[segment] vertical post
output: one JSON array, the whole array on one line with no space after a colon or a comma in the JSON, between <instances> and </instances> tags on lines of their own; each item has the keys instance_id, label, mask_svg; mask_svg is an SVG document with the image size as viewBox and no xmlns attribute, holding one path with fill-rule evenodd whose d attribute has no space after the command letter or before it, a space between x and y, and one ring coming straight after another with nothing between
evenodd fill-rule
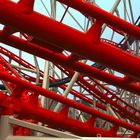
<instances>
[{"instance_id":1,"label":"vertical post","mask_svg":"<svg viewBox=\"0 0 140 140\"><path fill-rule=\"evenodd\" d=\"M12 134L12 127L9 122L9 115L2 115L0 121L0 140L5 140L8 136Z\"/></svg>"},{"instance_id":2,"label":"vertical post","mask_svg":"<svg viewBox=\"0 0 140 140\"><path fill-rule=\"evenodd\" d=\"M51 6L51 17L55 19L56 17L56 0L50 0Z\"/></svg>"},{"instance_id":3,"label":"vertical post","mask_svg":"<svg viewBox=\"0 0 140 140\"><path fill-rule=\"evenodd\" d=\"M47 89L49 88L49 61L46 60L45 63L44 73L43 80L42 88ZM48 108L49 106L49 99L45 98L47 97L42 96L41 99L41 103L43 108Z\"/></svg>"},{"instance_id":4,"label":"vertical post","mask_svg":"<svg viewBox=\"0 0 140 140\"><path fill-rule=\"evenodd\" d=\"M40 76L40 72L39 65L37 59L37 57L36 56L32 56L34 57L34 60L36 68L36 84L38 85L39 84Z\"/></svg>"},{"instance_id":5,"label":"vertical post","mask_svg":"<svg viewBox=\"0 0 140 140\"><path fill-rule=\"evenodd\" d=\"M69 93L77 79L80 74L79 72L75 72L75 73L72 78L67 87L63 94L64 97L67 97ZM60 103L58 103L55 108L54 111L57 112L58 112L62 104ZM85 60L81 61L84 63L87 61Z\"/></svg>"},{"instance_id":6,"label":"vertical post","mask_svg":"<svg viewBox=\"0 0 140 140\"><path fill-rule=\"evenodd\" d=\"M72 78L67 87L63 94L64 97L67 97L70 91L77 79L79 75L79 72L75 72L75 73ZM55 108L54 111L57 112L58 112L62 104L60 103L58 103Z\"/></svg>"},{"instance_id":7,"label":"vertical post","mask_svg":"<svg viewBox=\"0 0 140 140\"><path fill-rule=\"evenodd\" d=\"M49 88L49 61L46 60L45 62L44 73L43 79L42 88L47 89ZM49 106L49 99L43 96L41 96L41 104L43 108L47 108L48 110ZM36 132L35 135L39 136L43 136L45 134L38 132ZM44 125L43 124L39 122L38 124L40 125Z\"/></svg>"},{"instance_id":8,"label":"vertical post","mask_svg":"<svg viewBox=\"0 0 140 140\"><path fill-rule=\"evenodd\" d=\"M131 3L131 0L128 0L130 11L131 16L132 20L132 24L134 24L134 18L133 11Z\"/></svg>"},{"instance_id":9,"label":"vertical post","mask_svg":"<svg viewBox=\"0 0 140 140\"><path fill-rule=\"evenodd\" d=\"M116 10L121 0L116 0L116 1L113 6L111 10L110 11L111 14L113 14ZM106 24L104 24L102 28L102 33L103 33L106 27Z\"/></svg>"},{"instance_id":10,"label":"vertical post","mask_svg":"<svg viewBox=\"0 0 140 140\"><path fill-rule=\"evenodd\" d=\"M118 117L112 109L110 105L111 104L107 104L107 112L112 116L116 118L118 118Z\"/></svg>"}]
</instances>

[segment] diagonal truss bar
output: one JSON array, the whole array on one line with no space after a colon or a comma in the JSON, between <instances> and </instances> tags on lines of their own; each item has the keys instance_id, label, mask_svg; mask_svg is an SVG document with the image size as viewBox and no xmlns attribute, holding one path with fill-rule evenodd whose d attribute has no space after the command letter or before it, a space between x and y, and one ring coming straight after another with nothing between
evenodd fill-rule
<instances>
[{"instance_id":1,"label":"diagonal truss bar","mask_svg":"<svg viewBox=\"0 0 140 140\"><path fill-rule=\"evenodd\" d=\"M140 72L139 74L140 68L139 64L140 62L140 58L134 56L128 53L113 47L110 45L106 43L99 40L101 28L101 26L100 22L98 22L91 27L91 28L86 34L71 28L58 22L39 14L40 13L33 12L29 15L23 13L18 5L12 2L5 0L0 0L0 20L3 24L8 25L19 30L30 34L36 37L41 40L46 41L58 47L62 47L62 48L74 53L81 55L89 59L100 63L106 65L106 66L115 70L133 77L136 79L140 79ZM128 23L124 26L129 27L129 31L132 27L132 32L139 34L140 29ZM89 8L86 9L90 9L91 5L89 3ZM87 3L83 3L83 5L85 4Z\"/></svg>"}]
</instances>

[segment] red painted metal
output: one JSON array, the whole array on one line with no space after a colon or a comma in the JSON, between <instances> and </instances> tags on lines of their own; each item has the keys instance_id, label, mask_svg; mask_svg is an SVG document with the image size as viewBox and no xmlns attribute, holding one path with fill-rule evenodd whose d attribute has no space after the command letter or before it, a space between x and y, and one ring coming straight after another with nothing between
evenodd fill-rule
<instances>
[{"instance_id":1,"label":"red painted metal","mask_svg":"<svg viewBox=\"0 0 140 140\"><path fill-rule=\"evenodd\" d=\"M140 119L139 114L140 116L140 111L136 109L130 105L126 102L121 99L115 94L110 91L106 88L101 85L101 84L91 77L90 79L95 82L93 83L95 84L91 84L85 80L84 80L82 76L79 76L77 82L79 85L80 86L87 91L92 95L99 100L105 104L111 104L113 109L117 112L123 117L128 118L133 122L137 122L135 123L140 124ZM67 75L69 76L74 74L75 73L71 71L63 68L59 66L57 67ZM103 93L98 89L99 87L104 90L104 93ZM123 106L120 104L121 102L123 105ZM98 87L97 89L96 87L97 85Z\"/></svg>"},{"instance_id":2,"label":"red painted metal","mask_svg":"<svg viewBox=\"0 0 140 140\"><path fill-rule=\"evenodd\" d=\"M63 3L75 9L88 16L90 16L99 20L113 27L114 27L119 30L124 32L125 33L129 34L129 35L134 37L138 39L140 39L140 28L137 27L116 16L113 15L98 7L89 3L84 0L56 0Z\"/></svg>"},{"instance_id":3,"label":"red painted metal","mask_svg":"<svg viewBox=\"0 0 140 140\"><path fill-rule=\"evenodd\" d=\"M69 118L68 117L66 112L64 112L56 113L49 110L37 107L36 107L35 111L33 107L31 107L31 103L25 103L22 101L17 100L13 100L9 102L8 101L9 98L8 97L1 94L0 96L0 100L4 102L0 103L0 106L7 107L9 107L8 103L14 106L18 106L17 105L19 106L18 110L17 108L12 109L15 111L13 112L19 113L23 115L30 116L34 116L34 120L35 119L42 122L42 121L45 122L51 126L55 128L64 129L72 132L79 135L86 136L97 136L98 132L99 134L100 132L101 136L111 137L112 135L111 131L104 131L99 128L94 128L94 126L90 126L92 125L88 122L86 123L79 122L81 121L76 121L75 119ZM90 121L94 124L94 117L93 120ZM116 136L116 134L113 135Z\"/></svg>"},{"instance_id":4,"label":"red painted metal","mask_svg":"<svg viewBox=\"0 0 140 140\"><path fill-rule=\"evenodd\" d=\"M112 75L101 70L85 64L80 62L73 62L69 61L68 57L65 56L59 53L54 52L50 50L43 48L45 47L39 46L37 45L22 39L16 37L11 35L11 36L4 35L1 30L0 34L0 38L1 42L2 42L6 44L27 52L35 55L40 57L51 61L72 69L81 73L84 73L85 75L89 75L100 80L105 82L127 90L138 95L140 94L139 92L140 90L140 86L138 83L132 82L131 83L127 81L127 78L122 78ZM39 52L41 53L38 53Z\"/></svg>"},{"instance_id":5,"label":"red painted metal","mask_svg":"<svg viewBox=\"0 0 140 140\"><path fill-rule=\"evenodd\" d=\"M12 60L13 60L22 66L27 67L25 68L29 68L33 70L37 69L35 67L35 66L32 65L19 57L13 53L4 48L0 46L0 53L4 54L6 56ZM87 103L93 104L93 100L92 100L84 95L85 94L82 94L78 92L73 89L70 91L71 94L83 100L84 101L89 102ZM31 82L35 82L35 78L30 76L31 75L28 75L20 71L20 73L23 77ZM101 109L106 110L106 107L103 105L97 102L96 101L96 106L100 108ZM60 85L60 87L64 90L65 90L67 86L65 85ZM49 77L51 82L57 80L52 77ZM43 71L40 71L40 75L43 79ZM40 82L42 83L42 79Z\"/></svg>"},{"instance_id":6,"label":"red painted metal","mask_svg":"<svg viewBox=\"0 0 140 140\"><path fill-rule=\"evenodd\" d=\"M20 8L14 3L6 0L0 0L0 20L3 24L8 25L20 31L22 31L28 33L37 38L41 40L46 41L58 47L62 47L62 48L72 52L80 55L94 61L98 62L118 71L133 77L136 79L140 79L140 75L139 71L140 71L139 63L140 59L128 53L113 47L110 45L99 40L101 27L101 23L97 21L92 27L86 34L71 28L58 22L39 14L35 12L31 12L33 13L28 15L24 13L23 14ZM130 30L136 34L138 38L139 36L139 31L138 27L136 27L126 22L121 22L121 24L123 24ZM89 9L92 8L89 3ZM103 14L107 15L107 12ZM33 28L28 28L31 26ZM4 18L7 17L9 18ZM119 19L118 22L120 21Z\"/></svg>"},{"instance_id":7,"label":"red painted metal","mask_svg":"<svg viewBox=\"0 0 140 140\"><path fill-rule=\"evenodd\" d=\"M18 2L18 6L22 9L25 14L29 14L33 12L33 9L35 0L29 0L31 1L27 0L21 0Z\"/></svg>"},{"instance_id":8,"label":"red painted metal","mask_svg":"<svg viewBox=\"0 0 140 140\"><path fill-rule=\"evenodd\" d=\"M126 122L119 120L108 115L91 108L79 103L61 96L50 91L31 84L27 82L13 76L11 76L5 72L0 72L0 78L4 80L7 80L12 83L16 84L20 89L22 84L22 89L32 91L36 93L50 98L63 103L65 104L67 109L70 107L73 107L87 113L92 115L93 117L88 121L84 123L82 123L73 119L67 117L67 113L62 111L60 113L55 113L49 110L48 110L41 108L36 107L35 111L32 102L28 104L28 103L23 102L18 99L12 97L6 97L6 95L1 95L0 101L1 106L5 108L10 108L10 114L11 112L11 111L15 113L20 113L26 116L34 116L34 119L36 119L40 121L46 122L51 126L67 130L76 134L84 136L96 136L98 132L103 136L117 136L116 131L113 134L112 130L115 126L118 130L118 126L120 126L128 129L133 131L138 134L140 130L140 128L131 124L129 124ZM109 131L105 131L101 129L97 128L92 125L97 117L103 119L104 121L104 119L112 123L114 127L112 127ZM21 91L17 94L22 94L21 90L18 91ZM12 108L9 107L12 106Z\"/></svg>"},{"instance_id":9,"label":"red painted metal","mask_svg":"<svg viewBox=\"0 0 140 140\"><path fill-rule=\"evenodd\" d=\"M140 40L140 29L137 27L115 16L114 16L103 10L82 0L56 0L67 5L68 6L62 18L62 21L69 6L92 18L96 18L96 22L92 26L86 33L81 32L70 27L38 13L33 10L35 0L21 0L17 3L7 0L0 0L0 22L5 25L4 29L0 33L0 41L6 44L25 51L29 53L51 61L63 72L70 77L77 71L84 74L84 75L78 77L77 84L102 103L95 103L101 109L106 110L106 105L107 103L111 104L113 110L119 114L123 118L136 123L136 125L117 119L93 108L66 98L51 91L32 84L30 83L35 81L35 78L22 72L20 73L24 78L29 80L29 82L25 81L19 76L17 72L12 69L2 56L0 56L0 79L5 81L5 83L11 90L12 94L8 96L0 92L0 107L2 111L2 114L7 114L11 115L15 114L20 116L20 119L32 118L36 121L45 122L51 127L56 129L65 130L81 136L96 136L100 134L105 137L123 137L122 135L118 135L117 132L121 126L122 127L129 131L129 130L133 131L130 137L137 137L140 131L140 116L139 118L140 111L136 109L118 97L109 90L100 84L95 78L110 84L132 92L135 94L140 95L140 85L138 81L140 80L140 58L117 48L117 44L111 42L100 38L102 26L104 23L108 24L111 28L121 32L123 32ZM45 109L40 106L38 95L44 96L58 102L62 103L64 106L60 112L54 112L49 109ZM112 75L106 72L78 61L81 59L87 59L113 69L124 74L123 78ZM35 69L34 66L5 49L0 46L0 52L9 57L10 59L14 60L26 68ZM68 116L69 108L79 109L82 112L87 113L91 117L85 121L87 122L81 122L76 118L74 119ZM98 128L95 121L97 118L101 119L112 124L111 128L108 130L104 130L104 127ZM70 93L79 98L91 104L94 101L89 98L74 90L71 90ZM12 35L19 30L26 39L24 40ZM66 56L62 53L64 49L71 52L71 56ZM84 79L85 74L91 80L95 84L91 84ZM65 90L67 86L65 85L60 85L60 88ZM16 132L24 135L25 130L27 129ZM55 81L55 77L49 77L51 81ZM26 96L29 91L31 94L29 98ZM43 71L39 71L42 78L43 76ZM98 88L103 90L105 92L102 93ZM120 102L124 105L123 106L119 104Z\"/></svg>"}]
</instances>

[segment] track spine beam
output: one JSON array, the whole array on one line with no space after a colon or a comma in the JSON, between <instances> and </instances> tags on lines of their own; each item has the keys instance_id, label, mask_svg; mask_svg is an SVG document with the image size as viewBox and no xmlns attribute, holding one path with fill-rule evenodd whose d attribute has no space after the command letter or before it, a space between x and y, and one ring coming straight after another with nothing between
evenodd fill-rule
<instances>
[{"instance_id":1,"label":"track spine beam","mask_svg":"<svg viewBox=\"0 0 140 140\"><path fill-rule=\"evenodd\" d=\"M140 78L140 68L139 64L140 60L139 58L132 55L119 49L112 47L111 45L104 42L98 42L96 38L99 31L100 30L96 29L97 33L97 34L91 36L91 33L89 36L88 31L86 34L71 28L65 25L46 17L35 12L32 12L32 14L27 15L23 13L22 12L18 6L14 3L6 0L0 0L0 20L3 24L8 25L14 28L16 28L20 31L28 33L37 38L43 41L46 41L51 44L54 44L54 46L60 47L69 51L77 54L99 63L103 64L108 67L125 74L129 76L139 80ZM140 28L134 26L128 23L128 27L131 25L132 29L131 32L137 33L138 36L140 32ZM99 25L98 28L102 28ZM138 29L139 30L135 31L135 29ZM93 26L95 26L94 23ZM90 3L89 6L90 8ZM129 30L131 29L130 27ZM115 65L118 64L120 65Z\"/></svg>"}]
</instances>

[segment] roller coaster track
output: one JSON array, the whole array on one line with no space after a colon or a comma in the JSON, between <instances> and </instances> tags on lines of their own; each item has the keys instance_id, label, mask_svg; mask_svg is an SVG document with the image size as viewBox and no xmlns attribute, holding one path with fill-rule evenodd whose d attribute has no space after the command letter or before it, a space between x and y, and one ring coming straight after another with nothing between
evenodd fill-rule
<instances>
[{"instance_id":1,"label":"roller coaster track","mask_svg":"<svg viewBox=\"0 0 140 140\"><path fill-rule=\"evenodd\" d=\"M48 41L46 42L50 43L54 41L55 46L60 46L65 49L71 52L78 54L91 60L96 61L118 71L128 75L137 79L140 77L138 63L139 65L139 58L133 56L129 54L117 49L106 43L102 42L100 42L100 34L101 30L102 22L98 21L94 24L93 25L91 29L85 34L82 33L66 26L51 19L44 16L40 15L33 11L32 10L32 14L28 14L28 15L24 13L22 15L20 7L16 6L16 4L9 1L4 1L2 0L0 1L1 5L0 10L1 14L0 21L4 24L14 27L22 31L24 31L34 36L35 33L36 37L43 41ZM125 25L125 28L121 29L125 31L131 35L137 38L139 38L139 33L140 29L139 28L128 23L114 16L110 15L106 12L106 15L114 19L113 20L117 21L120 26ZM91 12L93 9L93 11L97 9L97 7L95 7L87 3L83 2L80 0L76 0L75 3L77 2L80 4L84 3L83 9L83 11L85 7L91 7ZM42 20L46 23L45 27L39 24L36 25L36 19L41 21ZM56 30L59 35L59 36L56 34L52 34L52 30ZM112 62L115 63L120 63L119 68L117 65L113 66ZM52 29L50 28L45 28L52 24ZM117 57L118 55L117 61L113 54L115 53ZM134 68L132 72L130 69L130 65ZM90 12L84 14L89 14L89 16L93 16ZM32 28L25 27L28 25L32 26ZM17 15L18 13L18 20L17 18L16 20L17 16L15 18L14 15ZM43 34L43 32L48 32L48 34ZM134 61L133 63L129 63L129 62L133 60ZM5 16L9 16L9 18L4 18L2 17L7 17ZM69 6L73 6L76 4L72 3L73 4ZM118 59L119 57L120 58L122 57L125 59ZM77 40L81 40L81 42L77 42ZM82 49L78 48L78 46L82 47ZM70 40L74 40L72 42L68 41ZM85 45L89 47L84 48ZM100 10L100 12L105 12L101 10ZM18 21L18 24L16 24L16 21ZM102 56L105 59L101 59ZM127 59L127 62L123 61ZM5 10L8 8L10 10ZM14 18L15 20L10 20ZM107 60L112 60L111 62ZM34 29L38 29L39 30L34 30ZM65 33L63 32L65 29ZM38 32L40 32L39 36ZM108 52L112 52L111 54ZM110 23L110 21L107 22ZM24 25L21 24L24 23Z\"/></svg>"},{"instance_id":2,"label":"roller coaster track","mask_svg":"<svg viewBox=\"0 0 140 140\"><path fill-rule=\"evenodd\" d=\"M49 76L49 83L48 88L41 87L45 73L39 69L39 80L38 84L35 84L36 78L26 73L18 67L20 67L33 73L37 74L37 68L25 60L6 49L0 46L0 78L2 82L0 86L0 109L2 117L5 115L20 116L19 119L30 119L34 122L40 122L49 128L56 129L60 131L67 131L79 136L90 137L102 136L103 137L138 137L140 133L140 110L135 107L131 104L124 100L106 87L101 84L100 81L104 82L127 91L133 95L140 96L140 64L140 58L127 51L128 47L127 42L130 46L136 40L140 39L139 17L135 24L135 25L129 23L105 11L86 1L80 0L56 0L59 2L67 6L60 22L34 11L33 9L35 0L20 0L16 3L8 0L0 0L0 23L4 25L4 27L0 32L0 42L52 62L54 66L62 72L65 76L65 78L57 78L54 76ZM62 21L69 7L70 7L80 12L87 17L90 17L94 21L90 28L85 32L81 32L62 23ZM119 44L106 39L101 38L102 27L104 24L113 29L119 32L126 34L127 39L123 39ZM75 100L59 95L55 89L61 88L59 89L66 91L76 71L79 74L75 83L90 96L85 95L75 89L70 89L69 93L75 97ZM48 109L40 105L40 96L50 100ZM123 74L123 76L113 75L104 70L107 68ZM61 107L56 111L52 105L61 104ZM20 65L15 68L10 62L10 61L14 61ZM108 104L115 116L108 113ZM84 63L80 60L89 60L93 65L86 63ZM13 33L19 32L23 37L22 39ZM10 60L9 63L4 57L5 56ZM78 116L74 116L76 111L78 112ZM98 122L101 122L99 126ZM127 131L129 135L126 134Z\"/></svg>"},{"instance_id":3,"label":"roller coaster track","mask_svg":"<svg viewBox=\"0 0 140 140\"><path fill-rule=\"evenodd\" d=\"M88 65L84 64L80 62L71 62L71 59L70 59L62 54L55 52L55 53L52 51L37 45L22 39L18 38L15 36L9 36L5 35L1 30L0 34L0 38L1 42L5 43L19 49L21 49L29 53L33 54L42 58L47 59L55 63L58 63L62 65L63 66L71 68L76 71L86 74L105 82L119 87L123 89L128 90L134 93L139 95L140 86L136 83L135 82L131 82L131 83L126 80L128 79L126 78L121 78L110 74ZM127 81L127 85L126 84ZM39 52L41 53L38 53Z\"/></svg>"},{"instance_id":4,"label":"roller coaster track","mask_svg":"<svg viewBox=\"0 0 140 140\"><path fill-rule=\"evenodd\" d=\"M125 50L125 51L128 50L128 43L130 47L136 39L132 37L129 37L125 40L125 38L124 38L119 42L119 44L116 43L106 39L102 39L102 41L104 41L110 43L111 45L114 45L115 47L120 47L122 50ZM96 63L91 66L97 67L95 67L103 70L106 68L105 66L101 65L102 64ZM140 17L138 17L138 19L136 20L135 24L137 27L140 27L140 22L139 22ZM122 44L123 41L124 43ZM124 40L125 40L125 43Z\"/></svg>"},{"instance_id":5,"label":"roller coaster track","mask_svg":"<svg viewBox=\"0 0 140 140\"><path fill-rule=\"evenodd\" d=\"M135 123L139 123L139 117L138 117L140 112L131 106L126 103L114 94L112 93L104 87L98 83L95 79L92 78L92 79L95 83L95 85L91 85L87 82L81 77L79 77L78 80L78 84L88 91L93 95L97 95L101 98L97 98L105 104L109 103L116 108L113 109L119 109L117 110L116 110L119 114L126 117L128 116L128 118L132 121L137 122ZM36 68L30 64L24 60L23 60L17 56L5 49L1 47L0 50L1 53L5 54L5 55L10 57L13 60L17 62L21 62L19 63L29 68L34 68L32 69ZM94 88L97 86L97 85L104 89L105 90L106 90L105 96L97 89ZM119 104L117 105L114 103L120 103L125 105L122 108ZM8 65L5 62L5 65L4 64L4 60L3 63L2 63L2 59L1 57L1 63L4 65L3 66ZM59 65L59 68L66 73L66 70L62 70L62 69ZM129 110L132 111L133 112L128 112L130 111ZM72 93L75 91L71 91ZM15 71L14 74L16 74ZM112 101L116 100L115 101L115 102ZM92 102L93 101L89 102L92 103ZM132 118L129 117L132 116ZM128 110L126 109L130 109ZM85 84L82 84L83 83Z\"/></svg>"},{"instance_id":6,"label":"roller coaster track","mask_svg":"<svg viewBox=\"0 0 140 140\"><path fill-rule=\"evenodd\" d=\"M57 124L62 129L67 130L67 129L72 132L79 135L83 136L96 136L98 131L99 131L102 136L117 136L117 131L119 127L123 127L133 131L135 132L131 136L136 136L139 132L139 127L133 126L133 125L107 115L96 110L79 103L77 103L69 99L67 99L48 90L44 90L41 88L37 86L29 84L28 82L24 81L18 77L15 77L15 73L16 72L12 73L13 72L8 65L5 60L1 57L1 79L2 79L6 81L8 80L11 84L12 83L17 86L16 87L13 91L11 96L9 97L6 95L1 94L1 107L5 109L1 113L4 114L21 113L24 119L24 115L29 117L34 116L33 118L38 120L42 120L46 122L51 126L55 128ZM37 102L38 102L38 98L37 98L39 94L40 94L60 102L64 103L64 108L59 112L61 113L56 113L36 106ZM84 123L68 117L68 111L69 107L73 107L89 114L91 114L92 117ZM103 119L112 123L113 124L112 128L110 128L108 132L105 131L101 128L96 128L94 125L95 121L97 117ZM20 100L20 98L24 92L26 92L27 91L34 92L34 96L32 99L27 102ZM36 107L36 111L31 107L30 106L33 102ZM90 129L90 131L85 132L84 133L85 129ZM82 135L81 134L81 132L79 134L79 127L82 132L83 131ZM57 115L57 119L54 117L50 117L55 115ZM74 123L76 127L72 127ZM61 119L61 125L59 125L59 124ZM91 125L93 128L93 130L91 130ZM21 107L17 108L17 105ZM49 118L47 119L46 114ZM12 108L8 107L12 106ZM38 111L40 112L38 115ZM115 123L113 120L115 119ZM23 85L24 82L24 87ZM55 124L53 123L56 122Z\"/></svg>"},{"instance_id":7,"label":"roller coaster track","mask_svg":"<svg viewBox=\"0 0 140 140\"><path fill-rule=\"evenodd\" d=\"M0 53L4 54L6 56L10 59L13 60L19 64L27 68L29 68L33 70L37 69L36 68L36 67L27 62L16 55L15 54L0 46ZM67 83L63 81L65 80L57 80L52 77L50 77L50 86L48 87L55 87L57 83L57 88L59 85L62 89L66 89L66 87L67 86L63 85ZM93 104L93 101L87 97L82 94L81 94L74 90L71 90L70 92L77 97L78 97L85 101L90 102L88 103ZM35 78L28 75L20 71L18 72L26 79L31 82L31 81L34 82L35 82ZM101 106L98 102L97 104L97 108L98 107L105 110L106 109L102 104ZM43 77L43 71L40 71L40 76ZM5 89L2 85L0 86ZM67 77L66 79L68 79ZM41 80L40 82L42 82Z\"/></svg>"},{"instance_id":8,"label":"roller coaster track","mask_svg":"<svg viewBox=\"0 0 140 140\"><path fill-rule=\"evenodd\" d=\"M127 116L132 120L130 121L133 121L139 124L140 117L139 119L139 117L140 111L131 106L127 103L121 99L109 90L101 85L101 84L94 79L92 77L91 80L95 83L91 84L85 80L84 80L82 76L79 76L78 79L77 83L86 90L92 95L99 100L105 104L112 104L110 105L114 106L115 111L119 113L122 116L128 117ZM58 66L64 73L68 74L68 73L71 74L71 72L59 66ZM103 94L98 88L97 90L96 85L99 88L104 90ZM122 104L123 106L120 105ZM129 117L131 116L132 118ZM69 76L71 75L67 75Z\"/></svg>"},{"instance_id":9,"label":"roller coaster track","mask_svg":"<svg viewBox=\"0 0 140 140\"><path fill-rule=\"evenodd\" d=\"M109 90L103 86L96 80L91 77L90 77L94 84L90 84L85 80L84 80L82 76L79 76L77 83L86 90L90 93L105 104L111 104L113 106L114 104L114 109L118 109L117 112L123 116L127 116L130 117L130 116L134 119L130 120L133 121L137 123L139 123L140 118L139 117L140 111L131 106L127 103L121 99ZM0 53L1 53L7 56L11 59L17 62L23 66L27 68L34 69L36 68L24 60L20 58L11 52L2 47L0 47ZM67 74L68 73L70 73L72 75L70 72L63 68L59 66L58 66L61 70L62 71ZM96 88L94 87L98 86L98 88L102 89L106 92L102 93ZM27 75L23 74L24 78L30 79L31 78L27 78ZM49 78L54 81L56 80L52 77ZM61 84L58 85L61 86L64 88L65 86ZM43 76L43 72L39 72L41 73L41 76ZM77 92L73 90L72 93L73 93ZM123 106L122 108L120 104L124 105ZM93 103L93 101L89 102L92 103ZM65 83L64 81L64 83L62 82L64 85ZM69 74L68 76L70 76ZM53 82L52 83L53 85Z\"/></svg>"}]
</instances>

